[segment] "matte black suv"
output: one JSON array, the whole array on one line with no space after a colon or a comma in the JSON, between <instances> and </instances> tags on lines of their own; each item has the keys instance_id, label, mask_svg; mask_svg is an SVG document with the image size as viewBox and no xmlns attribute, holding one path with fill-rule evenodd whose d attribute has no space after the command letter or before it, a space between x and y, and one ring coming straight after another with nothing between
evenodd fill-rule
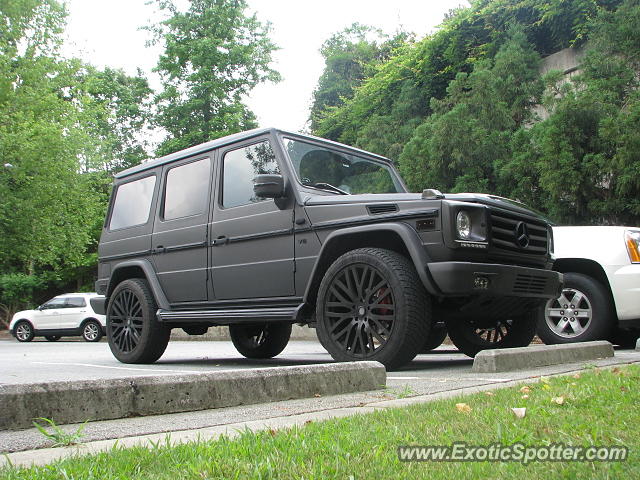
<instances>
[{"instance_id":1,"label":"matte black suv","mask_svg":"<svg viewBox=\"0 0 640 480\"><path fill-rule=\"evenodd\" d=\"M528 345L536 331L536 309L561 291L562 276L551 270L552 230L546 221L517 202L487 195L469 194L443 195L434 189L410 194L387 158L329 141L274 129L259 129L225 137L134 167L117 175L99 247L99 279L95 287L106 299L91 300L98 312L106 312L109 346L117 359L126 363L152 363L164 353L172 327L194 335L204 334L211 325L228 325L233 343L241 354L250 358L270 358L280 353L288 342L293 322L315 327L320 341L336 361L377 360L392 369L411 361L417 353L442 341L447 332L460 351L472 356L482 349Z\"/></svg>"}]
</instances>

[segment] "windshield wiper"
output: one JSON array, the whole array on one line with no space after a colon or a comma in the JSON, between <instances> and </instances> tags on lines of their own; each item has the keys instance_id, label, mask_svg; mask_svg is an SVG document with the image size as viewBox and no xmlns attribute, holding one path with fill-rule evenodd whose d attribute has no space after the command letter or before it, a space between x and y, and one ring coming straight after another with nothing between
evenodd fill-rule
<instances>
[{"instance_id":1,"label":"windshield wiper","mask_svg":"<svg viewBox=\"0 0 640 480\"><path fill-rule=\"evenodd\" d=\"M349 193L343 190L328 183L320 182L316 183L305 183L305 185L324 190L336 192L343 195L349 195Z\"/></svg>"}]
</instances>

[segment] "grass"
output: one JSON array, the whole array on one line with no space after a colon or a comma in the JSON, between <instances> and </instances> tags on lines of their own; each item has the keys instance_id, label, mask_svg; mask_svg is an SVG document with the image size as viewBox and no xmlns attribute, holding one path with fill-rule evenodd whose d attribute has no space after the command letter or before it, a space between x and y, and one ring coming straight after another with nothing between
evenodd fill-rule
<instances>
[{"instance_id":1,"label":"grass","mask_svg":"<svg viewBox=\"0 0 640 480\"><path fill-rule=\"evenodd\" d=\"M66 432L51 419L41 417L36 419L45 422L48 426L49 429L39 423L34 421L33 424L38 431L46 438L52 441L51 447L68 446L79 444L84 435L84 429L87 422L85 422L78 427L74 432Z\"/></svg>"},{"instance_id":2,"label":"grass","mask_svg":"<svg viewBox=\"0 0 640 480\"><path fill-rule=\"evenodd\" d=\"M308 424L303 427L280 431L246 432L235 438L171 446L169 441L146 448L115 449L101 454L64 460L51 465L26 469L10 467L0 470L0 477L8 479L113 479L146 478L163 479L254 478L258 479L317 478L364 479L451 478L513 479L640 478L639 441L637 427L640 422L640 366L630 366L611 370L589 369L576 376L554 377L529 386L530 392L519 386L403 408L385 410L371 414ZM402 445L449 445L460 441L478 445L523 443L528 446L561 443L580 446L603 445L627 446L630 450L628 461L607 463L587 462L576 463L542 462L528 464L476 462L460 463L401 463L397 457L397 446ZM526 417L518 419L510 410L514 407L527 407ZM457 407L461 403L467 404L470 409Z\"/></svg>"}]
</instances>

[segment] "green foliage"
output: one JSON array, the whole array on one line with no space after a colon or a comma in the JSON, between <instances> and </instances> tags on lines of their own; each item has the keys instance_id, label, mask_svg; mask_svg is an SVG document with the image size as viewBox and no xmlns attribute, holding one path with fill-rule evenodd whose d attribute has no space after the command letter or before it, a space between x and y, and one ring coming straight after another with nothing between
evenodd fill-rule
<instances>
[{"instance_id":1,"label":"green foliage","mask_svg":"<svg viewBox=\"0 0 640 480\"><path fill-rule=\"evenodd\" d=\"M39 423L34 421L33 425L44 437L53 442L51 447L69 446L78 444L84 435L83 431L86 425L87 421L80 425L75 431L69 432L66 431L59 426L51 419L41 417L36 419L45 422L49 430Z\"/></svg>"},{"instance_id":2,"label":"green foliage","mask_svg":"<svg viewBox=\"0 0 640 480\"><path fill-rule=\"evenodd\" d=\"M459 73L449 85L446 97L442 100L432 99L433 114L418 128L400 156L401 171L410 188L417 191L430 185L446 191L496 191L495 165L510 159L509 140L514 131L529 119L528 109L540 95L542 86L537 77L537 67L539 58L520 30L515 29L508 40L497 54L493 65L487 62L478 63L471 74Z\"/></svg>"},{"instance_id":3,"label":"green foliage","mask_svg":"<svg viewBox=\"0 0 640 480\"><path fill-rule=\"evenodd\" d=\"M411 190L433 187L448 191L483 191L517 198L547 213L559 222L572 224L637 223L640 218L640 136L638 132L640 60L640 7L636 0L474 0L470 7L452 10L436 33L418 42L397 48L393 57L368 69L375 73L363 79L340 103L315 112L314 133L352 144L399 160L401 170ZM587 51L580 73L569 84L560 72L552 72L543 80L538 72L539 58L570 46L579 46ZM545 119L536 118L537 104L544 106Z\"/></svg>"},{"instance_id":4,"label":"green foliage","mask_svg":"<svg viewBox=\"0 0 640 480\"><path fill-rule=\"evenodd\" d=\"M167 19L149 29L154 33L156 42L162 42L165 49L159 60L155 70L160 74L165 89L156 96L158 111L156 122L168 132L168 136L158 149L157 155L165 154L229 134L255 127L255 117L242 102L243 97L260 82L279 80L279 74L269 67L275 46L268 37L269 26L261 23L255 16L246 16L244 12L247 6L245 0L193 0L186 11L180 11L172 0L156 0L159 9L169 15Z\"/></svg>"},{"instance_id":5,"label":"green foliage","mask_svg":"<svg viewBox=\"0 0 640 480\"><path fill-rule=\"evenodd\" d=\"M547 79L548 87L543 106L550 112L549 117L526 131L519 132L512 143L513 159L506 163L501 174L503 193L518 197L546 211L560 222L572 224L637 224L640 217L640 149L640 135L637 128L640 110L640 82L638 77L640 52L640 5L633 1L626 1L616 12L603 11L593 23L594 33L582 66L583 72L569 83L561 82L553 74Z\"/></svg>"},{"instance_id":6,"label":"green foliage","mask_svg":"<svg viewBox=\"0 0 640 480\"><path fill-rule=\"evenodd\" d=\"M388 60L396 51L400 47L412 42L414 36L405 32L399 32L392 37L372 27L355 23L340 32L335 34L322 44L321 53L325 60L325 69L318 81L318 84L313 94L313 102L310 113L311 127L314 131L323 120L323 116L334 107L342 105L344 99L352 97L355 88L360 85L363 80L375 74L378 65Z\"/></svg>"},{"instance_id":7,"label":"green foliage","mask_svg":"<svg viewBox=\"0 0 640 480\"><path fill-rule=\"evenodd\" d=\"M106 207L110 173L138 163L148 156L137 134L149 121L151 91L142 75L131 77L112 69L99 70L76 59L64 60L59 53L66 15L63 5L56 0L12 0L0 2L0 150L0 301L5 322L15 309L33 303L48 291L73 283L75 287L91 284L96 261L96 247Z\"/></svg>"}]
</instances>

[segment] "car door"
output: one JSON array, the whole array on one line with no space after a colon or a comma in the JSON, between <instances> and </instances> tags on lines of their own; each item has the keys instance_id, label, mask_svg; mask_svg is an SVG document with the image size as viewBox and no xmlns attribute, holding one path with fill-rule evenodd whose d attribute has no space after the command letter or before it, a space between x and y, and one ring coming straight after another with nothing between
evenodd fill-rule
<instances>
[{"instance_id":1,"label":"car door","mask_svg":"<svg viewBox=\"0 0 640 480\"><path fill-rule=\"evenodd\" d=\"M86 317L87 307L86 298L79 296L67 297L66 300L65 309L61 311L61 315L60 328L77 328Z\"/></svg>"},{"instance_id":2,"label":"car door","mask_svg":"<svg viewBox=\"0 0 640 480\"><path fill-rule=\"evenodd\" d=\"M209 153L167 165L163 169L162 197L158 204L152 239L152 259L157 273L158 279L169 302L175 304L207 301L208 296L207 279L207 227L209 212L213 164Z\"/></svg>"},{"instance_id":3,"label":"car door","mask_svg":"<svg viewBox=\"0 0 640 480\"><path fill-rule=\"evenodd\" d=\"M251 299L294 296L294 257L293 214L292 208L280 209L273 200L256 197L253 190L253 178L259 174L277 174L282 172L268 138L259 138L221 149L219 153L218 191L209 233L211 272L213 290L212 294L216 300Z\"/></svg>"},{"instance_id":4,"label":"car door","mask_svg":"<svg viewBox=\"0 0 640 480\"><path fill-rule=\"evenodd\" d=\"M60 326L67 299L58 297L59 298L54 298L42 305L37 315L34 315L34 328L40 330L61 328Z\"/></svg>"}]
</instances>

